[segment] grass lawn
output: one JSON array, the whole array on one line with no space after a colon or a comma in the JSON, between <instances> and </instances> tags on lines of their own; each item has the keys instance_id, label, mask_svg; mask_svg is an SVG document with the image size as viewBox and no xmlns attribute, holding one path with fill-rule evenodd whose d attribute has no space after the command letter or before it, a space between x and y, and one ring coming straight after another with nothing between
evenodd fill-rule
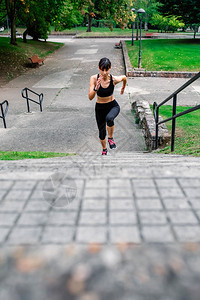
<instances>
[{"instance_id":1,"label":"grass lawn","mask_svg":"<svg viewBox=\"0 0 200 300\"><path fill-rule=\"evenodd\" d=\"M83 36L87 37L92 36L111 36L109 37L116 36L131 36L132 31L130 30L132 29L125 29L123 30L119 28L114 28L112 32L109 28L102 28L92 27L92 32L86 32L87 28L88 27L79 27L78 26L77 31L78 36Z\"/></svg>"},{"instance_id":2,"label":"grass lawn","mask_svg":"<svg viewBox=\"0 0 200 300\"><path fill-rule=\"evenodd\" d=\"M180 154L187 155L200 156L200 110L198 110L185 115L180 117L176 119L176 130L175 145L175 149L174 154ZM159 111L159 113L163 118L164 119L168 118L172 116L172 106L168 105L164 106L162 106ZM177 113L181 112L190 108L191 107L177 106ZM170 153L171 146L169 144L168 146L161 150L161 152L168 153ZM168 129L171 133L172 122L170 121L166 123Z\"/></svg>"},{"instance_id":3,"label":"grass lawn","mask_svg":"<svg viewBox=\"0 0 200 300\"><path fill-rule=\"evenodd\" d=\"M76 155L73 153L61 153L45 152L37 151L39 152L33 151L35 152L26 152L8 151L0 151L0 160L14 160L31 159L47 158L54 157L63 157L71 155Z\"/></svg>"},{"instance_id":4,"label":"grass lawn","mask_svg":"<svg viewBox=\"0 0 200 300\"><path fill-rule=\"evenodd\" d=\"M13 78L21 74L28 69L26 68L30 62L28 58L36 53L40 57L45 57L59 48L64 44L60 43L48 42L28 40L27 43L23 43L22 39L20 38L17 39L17 46L10 45L10 38L6 37L0 37L0 71L1 69L0 76L0 86L8 81Z\"/></svg>"},{"instance_id":5,"label":"grass lawn","mask_svg":"<svg viewBox=\"0 0 200 300\"><path fill-rule=\"evenodd\" d=\"M111 36L109 37L116 36L132 36L132 29L126 28L123 30L119 28L113 28L113 31L112 31L107 27L92 27L92 32L85 32L87 31L87 27L79 26L77 28L77 35L80 36L84 37L93 36ZM51 26L50 31L51 29L51 34L60 34L58 33L65 34L70 34L74 35L76 32L76 31L75 27L58 32L55 31L53 26ZM25 28L17 28L18 35L19 34L23 34L23 33L25 30ZM147 32L157 32L157 30L151 30L151 29ZM2 34L7 34L7 30L6 30L2 32L4 33ZM145 34L146 31L142 30L142 34ZM134 36L136 33L136 29L134 29Z\"/></svg>"},{"instance_id":6,"label":"grass lawn","mask_svg":"<svg viewBox=\"0 0 200 300\"><path fill-rule=\"evenodd\" d=\"M92 27L92 32L86 32L87 28L88 27L77 27L77 35L80 36L84 37L95 36L111 36L109 37L116 36L132 36L132 29L129 29L127 28L123 30L119 28L113 28L113 31L106 27L99 28L101 27ZM62 32L62 33L71 34L75 34L76 31L75 28L71 28L73 29L67 29L63 31ZM155 30L150 30L147 32L158 32ZM146 31L142 30L142 34L143 33ZM137 30L134 30L134 35L136 31ZM52 33L53 35L53 30Z\"/></svg>"},{"instance_id":7,"label":"grass lawn","mask_svg":"<svg viewBox=\"0 0 200 300\"><path fill-rule=\"evenodd\" d=\"M107 27L92 27L92 32L88 33L87 31L86 33L87 27L83 27L79 26L78 28L77 26L77 32L78 36L112 36L130 36L131 38L132 34L132 29L130 28L126 28L123 30L119 28L113 28L113 31L109 31L111 30ZM73 29L66 29L62 31L62 33L71 34L75 34L76 31L75 28L71 28ZM185 32L177 31L174 34L174 35L179 34L177 35L184 34L193 35L193 32ZM156 33L159 31L154 29L150 29L149 28L148 33ZM51 34L55 33L53 26L51 29ZM148 32L146 31L143 30L145 29L142 29L142 35L143 35ZM134 37L136 34L136 29L134 29ZM171 31L170 34L172 34ZM168 34L170 33L165 33Z\"/></svg>"},{"instance_id":8,"label":"grass lawn","mask_svg":"<svg viewBox=\"0 0 200 300\"><path fill-rule=\"evenodd\" d=\"M154 39L152 40L142 40L142 68L149 71L200 71L200 39ZM132 66L137 68L138 64L139 41L135 41L135 45L131 47L131 40L126 42L129 56Z\"/></svg>"}]
</instances>

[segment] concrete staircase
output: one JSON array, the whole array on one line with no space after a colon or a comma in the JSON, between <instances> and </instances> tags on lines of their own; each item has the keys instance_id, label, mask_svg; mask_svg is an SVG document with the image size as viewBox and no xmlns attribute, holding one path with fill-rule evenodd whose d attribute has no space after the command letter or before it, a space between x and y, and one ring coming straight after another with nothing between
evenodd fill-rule
<instances>
[{"instance_id":1,"label":"concrete staircase","mask_svg":"<svg viewBox=\"0 0 200 300\"><path fill-rule=\"evenodd\" d=\"M81 154L72 156L52 158L12 161L0 161L0 177L5 176L9 176L19 173L29 176L34 173L41 173L64 172L69 171L72 177L76 169L87 171L87 172L83 172L82 176L87 178L88 171L93 171L94 176L112 176L118 177L123 176L123 171L127 170L126 174L131 176L134 174L130 170L137 172L137 176L148 171L152 174L157 171L161 170L171 170L174 176L177 174L183 176L190 176L194 175L194 177L198 175L200 171L200 158L196 157L176 155L170 155L144 152L118 152L110 151L107 156L101 156L99 152L93 153Z\"/></svg>"},{"instance_id":2,"label":"concrete staircase","mask_svg":"<svg viewBox=\"0 0 200 300\"><path fill-rule=\"evenodd\" d=\"M18 161L0 162L0 207L1 221L0 228L4 233L3 243L19 245L24 243L59 244L73 243L77 244L98 243L102 244L124 242L140 244L151 242L167 243L182 242L200 242L200 162L200 158L171 155L165 155L156 153L126 152L112 152L107 156L102 156L98 153L90 153L68 157Z\"/></svg>"}]
</instances>

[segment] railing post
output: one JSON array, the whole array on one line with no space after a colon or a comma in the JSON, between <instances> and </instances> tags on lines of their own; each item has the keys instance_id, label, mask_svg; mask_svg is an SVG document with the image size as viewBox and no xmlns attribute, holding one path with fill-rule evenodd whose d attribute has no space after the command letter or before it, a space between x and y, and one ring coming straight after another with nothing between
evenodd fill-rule
<instances>
[{"instance_id":1,"label":"railing post","mask_svg":"<svg viewBox=\"0 0 200 300\"><path fill-rule=\"evenodd\" d=\"M26 87L25 92L26 90L26 95L27 105L28 113L30 113L30 109L28 97L28 91Z\"/></svg>"},{"instance_id":2,"label":"railing post","mask_svg":"<svg viewBox=\"0 0 200 300\"><path fill-rule=\"evenodd\" d=\"M5 116L4 115L3 106L1 104L1 112L4 125L4 128L6 128Z\"/></svg>"},{"instance_id":3,"label":"railing post","mask_svg":"<svg viewBox=\"0 0 200 300\"><path fill-rule=\"evenodd\" d=\"M172 125L171 140L171 152L175 151L174 150L175 134L176 118L173 118L172 121ZM172 117L174 117L176 114L176 109L177 99L177 95L176 93L173 97L173 113Z\"/></svg>"},{"instance_id":4,"label":"railing post","mask_svg":"<svg viewBox=\"0 0 200 300\"><path fill-rule=\"evenodd\" d=\"M155 149L158 149L158 133L159 127L158 129L159 115L159 109L160 108L156 107L156 121L155 119L156 123L156 135L155 140L156 138L155 145Z\"/></svg>"},{"instance_id":5,"label":"railing post","mask_svg":"<svg viewBox=\"0 0 200 300\"><path fill-rule=\"evenodd\" d=\"M39 96L40 110L42 113L42 104L43 98L43 94L42 92Z\"/></svg>"}]
</instances>

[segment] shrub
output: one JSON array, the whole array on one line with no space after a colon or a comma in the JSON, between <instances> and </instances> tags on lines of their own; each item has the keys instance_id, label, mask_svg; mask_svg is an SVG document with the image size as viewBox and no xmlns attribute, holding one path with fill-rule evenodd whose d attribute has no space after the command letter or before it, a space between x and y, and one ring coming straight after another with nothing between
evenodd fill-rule
<instances>
[{"instance_id":1,"label":"shrub","mask_svg":"<svg viewBox=\"0 0 200 300\"><path fill-rule=\"evenodd\" d=\"M161 32L166 31L164 32L170 31L175 32L178 28L182 28L186 25L178 19L179 17L172 16L170 17L165 17L159 14L154 14L150 22L152 26L154 26L158 28L158 30L161 30Z\"/></svg>"}]
</instances>

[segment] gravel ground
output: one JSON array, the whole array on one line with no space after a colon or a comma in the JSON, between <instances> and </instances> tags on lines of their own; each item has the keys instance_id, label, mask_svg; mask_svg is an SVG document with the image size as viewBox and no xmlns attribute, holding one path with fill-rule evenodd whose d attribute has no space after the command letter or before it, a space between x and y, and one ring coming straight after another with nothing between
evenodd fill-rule
<instances>
[{"instance_id":1,"label":"gravel ground","mask_svg":"<svg viewBox=\"0 0 200 300\"><path fill-rule=\"evenodd\" d=\"M1 263L0 274L1 279L0 290L0 299L5 300L20 300L24 299L33 300L69 300L144 300L154 300L158 299L167 300L199 300L200 290L200 271L199 267L200 263L200 244L170 245L150 245L137 246L125 244L119 244L115 246L102 247L97 244L91 244L86 247L79 247L72 245L62 249L53 247L33 248L4 249L1 253L0 258Z\"/></svg>"}]
</instances>

